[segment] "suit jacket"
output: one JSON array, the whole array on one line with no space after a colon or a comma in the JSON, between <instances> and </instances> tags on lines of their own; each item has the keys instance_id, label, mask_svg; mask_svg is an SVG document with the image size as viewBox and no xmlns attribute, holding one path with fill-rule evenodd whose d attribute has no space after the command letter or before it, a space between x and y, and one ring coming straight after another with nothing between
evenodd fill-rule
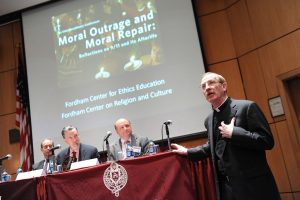
<instances>
[{"instance_id":1,"label":"suit jacket","mask_svg":"<svg viewBox=\"0 0 300 200\"><path fill-rule=\"evenodd\" d=\"M45 159L43 160L39 161L41 162L35 163L32 165L32 170L34 170L43 169L44 167ZM51 157L50 155L47 162L49 162L49 160L53 160L55 163L56 159L55 155L51 155Z\"/></svg>"},{"instance_id":2,"label":"suit jacket","mask_svg":"<svg viewBox=\"0 0 300 200\"><path fill-rule=\"evenodd\" d=\"M45 159L43 160L39 161L41 162L35 163L32 165L32 170L34 170L43 169L45 161Z\"/></svg>"},{"instance_id":3,"label":"suit jacket","mask_svg":"<svg viewBox=\"0 0 300 200\"><path fill-rule=\"evenodd\" d=\"M78 161L88 160L89 159L98 158L99 160L99 156L98 151L96 147L80 143L79 152L79 157ZM57 164L60 165L63 163L64 159L70 155L70 149L69 147L64 149L57 155Z\"/></svg>"},{"instance_id":4,"label":"suit jacket","mask_svg":"<svg viewBox=\"0 0 300 200\"><path fill-rule=\"evenodd\" d=\"M131 139L131 144L132 146L136 146L141 147L141 154L142 154L146 153L148 149L149 139L146 137L140 137L136 135L132 134ZM114 144L110 146L111 160L118 160L118 152L122 151L122 143L120 137Z\"/></svg>"},{"instance_id":5,"label":"suit jacket","mask_svg":"<svg viewBox=\"0 0 300 200\"><path fill-rule=\"evenodd\" d=\"M223 122L229 124L232 118L235 117L235 123L231 139L225 139L224 153L220 160L222 160L225 173L229 178L232 188L232 192L238 200L250 200L280 199L278 190L273 176L266 159L265 150L269 150L273 148L274 144L274 140L267 121L259 107L255 102L246 100L237 100L229 98L228 97L226 106L222 112L226 112L227 119ZM198 160L210 156L212 157L214 175L216 186L217 198L220 199L219 176L217 158L215 150L215 136L213 122L213 112L205 119L205 124L208 134L208 143L188 150L188 156L194 160Z\"/></svg>"}]
</instances>

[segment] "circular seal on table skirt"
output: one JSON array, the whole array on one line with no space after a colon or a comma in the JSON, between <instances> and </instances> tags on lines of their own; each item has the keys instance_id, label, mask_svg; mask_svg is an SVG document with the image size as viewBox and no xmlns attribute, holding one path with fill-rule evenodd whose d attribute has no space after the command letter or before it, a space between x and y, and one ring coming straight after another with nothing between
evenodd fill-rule
<instances>
[{"instance_id":1,"label":"circular seal on table skirt","mask_svg":"<svg viewBox=\"0 0 300 200\"><path fill-rule=\"evenodd\" d=\"M128 180L128 177L127 172L124 167L120 165L115 162L112 162L109 167L105 170L103 177L103 181L106 187L117 197L119 196L119 192L124 188Z\"/></svg>"}]
</instances>

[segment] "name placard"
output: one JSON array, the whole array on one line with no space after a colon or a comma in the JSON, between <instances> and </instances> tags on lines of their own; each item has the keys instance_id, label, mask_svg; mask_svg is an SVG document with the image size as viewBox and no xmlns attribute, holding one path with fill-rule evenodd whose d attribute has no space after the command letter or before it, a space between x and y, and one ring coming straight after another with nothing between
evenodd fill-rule
<instances>
[{"instance_id":1,"label":"name placard","mask_svg":"<svg viewBox=\"0 0 300 200\"><path fill-rule=\"evenodd\" d=\"M46 174L44 170L42 169L38 169L40 170L36 170L25 172L19 173L16 178L16 180L19 180L28 179L36 177L45 176Z\"/></svg>"},{"instance_id":2,"label":"name placard","mask_svg":"<svg viewBox=\"0 0 300 200\"><path fill-rule=\"evenodd\" d=\"M75 162L71 164L70 170L78 169L80 168L94 166L99 164L99 162L97 158L93 158L95 159L84 160L84 161Z\"/></svg>"}]
</instances>

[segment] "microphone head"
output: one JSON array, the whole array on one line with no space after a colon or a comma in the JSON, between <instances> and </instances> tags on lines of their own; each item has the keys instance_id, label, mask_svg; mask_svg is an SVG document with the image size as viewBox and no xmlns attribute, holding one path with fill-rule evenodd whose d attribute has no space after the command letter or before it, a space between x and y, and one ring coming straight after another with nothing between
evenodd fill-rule
<instances>
[{"instance_id":1,"label":"microphone head","mask_svg":"<svg viewBox=\"0 0 300 200\"><path fill-rule=\"evenodd\" d=\"M9 160L13 157L12 156L11 154L7 154L6 158L7 156L7 160Z\"/></svg>"},{"instance_id":2,"label":"microphone head","mask_svg":"<svg viewBox=\"0 0 300 200\"><path fill-rule=\"evenodd\" d=\"M166 125L171 125L172 123L172 121L171 120L167 120L167 121L163 123Z\"/></svg>"},{"instance_id":3,"label":"microphone head","mask_svg":"<svg viewBox=\"0 0 300 200\"><path fill-rule=\"evenodd\" d=\"M107 135L111 135L113 133L111 131L107 131Z\"/></svg>"},{"instance_id":4,"label":"microphone head","mask_svg":"<svg viewBox=\"0 0 300 200\"><path fill-rule=\"evenodd\" d=\"M59 145L58 143L57 145L53 147L48 151L53 151L57 149L60 149L61 147L60 143Z\"/></svg>"},{"instance_id":5,"label":"microphone head","mask_svg":"<svg viewBox=\"0 0 300 200\"><path fill-rule=\"evenodd\" d=\"M112 132L111 131L107 131L107 133L103 140L105 141L109 140L108 139L112 134Z\"/></svg>"}]
</instances>

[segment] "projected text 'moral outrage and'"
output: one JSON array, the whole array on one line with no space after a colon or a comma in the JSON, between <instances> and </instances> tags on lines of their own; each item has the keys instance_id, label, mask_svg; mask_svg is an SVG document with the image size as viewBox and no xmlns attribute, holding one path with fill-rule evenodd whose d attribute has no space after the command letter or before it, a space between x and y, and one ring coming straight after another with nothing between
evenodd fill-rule
<instances>
[{"instance_id":1,"label":"projected text 'moral outrage and'","mask_svg":"<svg viewBox=\"0 0 300 200\"><path fill-rule=\"evenodd\" d=\"M156 26L155 22L150 22L154 20L154 15L153 11L148 12L150 13L134 17L133 20L129 19L122 20L118 22L115 22L111 24L107 24L105 23L101 26L92 26L98 24L102 21L97 19L97 23L93 24L89 29L84 29L89 26L78 25L82 28L77 29L81 31L73 33L73 29L67 32L64 31L58 32L57 42L59 47L70 45L78 42L83 41L85 45L84 45L87 50L95 47L104 46L104 47L109 44L118 42L125 39L134 39L138 36L141 36L147 33L154 34L152 32L156 30ZM145 41L139 39L136 41Z\"/></svg>"}]
</instances>

